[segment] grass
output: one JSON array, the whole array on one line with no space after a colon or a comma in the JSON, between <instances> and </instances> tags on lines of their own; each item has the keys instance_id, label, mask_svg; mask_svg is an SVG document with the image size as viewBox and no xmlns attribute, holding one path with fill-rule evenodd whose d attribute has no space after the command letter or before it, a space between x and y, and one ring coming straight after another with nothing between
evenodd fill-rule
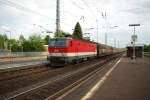
<instances>
[{"instance_id":1,"label":"grass","mask_svg":"<svg viewBox=\"0 0 150 100\"><path fill-rule=\"evenodd\" d=\"M144 55L150 57L150 52L144 52Z\"/></svg>"}]
</instances>

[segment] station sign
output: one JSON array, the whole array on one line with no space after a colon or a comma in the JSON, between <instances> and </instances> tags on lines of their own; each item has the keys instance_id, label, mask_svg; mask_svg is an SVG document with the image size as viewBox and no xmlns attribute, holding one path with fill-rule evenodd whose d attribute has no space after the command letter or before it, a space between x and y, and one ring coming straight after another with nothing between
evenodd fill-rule
<instances>
[{"instance_id":1,"label":"station sign","mask_svg":"<svg viewBox=\"0 0 150 100\"><path fill-rule=\"evenodd\" d=\"M129 24L129 26L140 26L140 24Z\"/></svg>"},{"instance_id":2,"label":"station sign","mask_svg":"<svg viewBox=\"0 0 150 100\"><path fill-rule=\"evenodd\" d=\"M132 41L137 42L137 35L132 35L131 39L132 37Z\"/></svg>"}]
</instances>

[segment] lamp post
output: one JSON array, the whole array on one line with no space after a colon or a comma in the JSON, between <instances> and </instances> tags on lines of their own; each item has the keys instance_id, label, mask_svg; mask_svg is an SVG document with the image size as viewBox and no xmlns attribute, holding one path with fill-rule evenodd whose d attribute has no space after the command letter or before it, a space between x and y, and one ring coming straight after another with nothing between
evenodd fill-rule
<instances>
[{"instance_id":1,"label":"lamp post","mask_svg":"<svg viewBox=\"0 0 150 100\"><path fill-rule=\"evenodd\" d=\"M19 41L18 44L18 46L22 47L21 48L21 53L23 57L23 41Z\"/></svg>"},{"instance_id":2,"label":"lamp post","mask_svg":"<svg viewBox=\"0 0 150 100\"><path fill-rule=\"evenodd\" d=\"M98 34L99 32L98 27L99 29L98 23L98 19L96 19L96 27L97 33L96 31L97 35L97 44L98 42Z\"/></svg>"},{"instance_id":3,"label":"lamp post","mask_svg":"<svg viewBox=\"0 0 150 100\"><path fill-rule=\"evenodd\" d=\"M117 43L119 49L120 47L120 41L118 39Z\"/></svg>"},{"instance_id":4,"label":"lamp post","mask_svg":"<svg viewBox=\"0 0 150 100\"><path fill-rule=\"evenodd\" d=\"M34 24L32 25L37 26L44 30L47 34L48 32L50 37L50 33L53 33L53 31L50 31L42 26L40 25Z\"/></svg>"},{"instance_id":5,"label":"lamp post","mask_svg":"<svg viewBox=\"0 0 150 100\"><path fill-rule=\"evenodd\" d=\"M107 35L107 31L105 34L105 45L107 45L108 36ZM113 26L108 28L113 29L118 27L120 26Z\"/></svg>"},{"instance_id":6,"label":"lamp post","mask_svg":"<svg viewBox=\"0 0 150 100\"><path fill-rule=\"evenodd\" d=\"M116 48L116 38L114 38L114 48Z\"/></svg>"},{"instance_id":7,"label":"lamp post","mask_svg":"<svg viewBox=\"0 0 150 100\"><path fill-rule=\"evenodd\" d=\"M132 38L133 42L133 63L135 63L135 56L136 58L135 51L135 44L136 40L135 29L136 26L140 26L140 24L129 24L129 27L134 27L134 30Z\"/></svg>"},{"instance_id":8,"label":"lamp post","mask_svg":"<svg viewBox=\"0 0 150 100\"><path fill-rule=\"evenodd\" d=\"M46 31L46 33L53 33L53 32L48 30L42 26L40 25L38 26Z\"/></svg>"},{"instance_id":9,"label":"lamp post","mask_svg":"<svg viewBox=\"0 0 150 100\"><path fill-rule=\"evenodd\" d=\"M7 31L9 30L5 31L5 32L9 32L10 34L10 41L11 39L11 31ZM10 47L9 45L10 52L11 54L11 41L10 43Z\"/></svg>"},{"instance_id":10,"label":"lamp post","mask_svg":"<svg viewBox=\"0 0 150 100\"><path fill-rule=\"evenodd\" d=\"M87 39L89 39L89 40L93 38L90 38L90 33L92 32L89 32L95 28L88 28L85 30L89 31L83 34L87 35Z\"/></svg>"},{"instance_id":11,"label":"lamp post","mask_svg":"<svg viewBox=\"0 0 150 100\"><path fill-rule=\"evenodd\" d=\"M3 46L4 44L4 50L8 50L8 41L5 37L4 42ZM7 31L4 31L5 36L7 34L5 32Z\"/></svg>"},{"instance_id":12,"label":"lamp post","mask_svg":"<svg viewBox=\"0 0 150 100\"><path fill-rule=\"evenodd\" d=\"M12 54L11 56L12 52L11 47L11 41L10 44L9 48L10 52L10 61L11 63L11 58ZM11 39L11 31L7 30L4 32L9 32L10 34L10 41Z\"/></svg>"}]
</instances>

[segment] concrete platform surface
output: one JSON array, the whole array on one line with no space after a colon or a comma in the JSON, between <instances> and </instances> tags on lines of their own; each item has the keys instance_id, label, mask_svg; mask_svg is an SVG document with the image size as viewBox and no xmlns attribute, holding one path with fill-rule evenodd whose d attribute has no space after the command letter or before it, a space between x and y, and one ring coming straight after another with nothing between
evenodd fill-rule
<instances>
[{"instance_id":1,"label":"concrete platform surface","mask_svg":"<svg viewBox=\"0 0 150 100\"><path fill-rule=\"evenodd\" d=\"M38 60L42 59L46 59L48 57L44 56L38 56L36 57L13 57L15 58L8 57L4 58L0 58L0 64L3 63L7 63L8 62L9 64L10 60L12 62L25 61Z\"/></svg>"},{"instance_id":2,"label":"concrete platform surface","mask_svg":"<svg viewBox=\"0 0 150 100\"><path fill-rule=\"evenodd\" d=\"M133 64L131 59L129 58L123 57L120 62L110 74L107 78L103 83L101 86L99 86L97 90L92 94L88 100L150 100L150 58L146 57L144 58L140 58L136 59L136 62L137 63Z\"/></svg>"},{"instance_id":3,"label":"concrete platform surface","mask_svg":"<svg viewBox=\"0 0 150 100\"><path fill-rule=\"evenodd\" d=\"M0 72L5 72L17 70L29 68L32 66L40 66L45 64L45 65L49 63L48 61L44 60L42 61L36 61L24 62L16 63L12 63L8 64L0 65Z\"/></svg>"}]
</instances>

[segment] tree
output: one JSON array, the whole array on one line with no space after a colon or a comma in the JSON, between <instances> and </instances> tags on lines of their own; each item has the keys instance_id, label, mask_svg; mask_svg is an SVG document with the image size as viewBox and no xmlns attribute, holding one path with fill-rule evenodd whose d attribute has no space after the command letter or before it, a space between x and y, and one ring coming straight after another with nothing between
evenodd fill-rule
<instances>
[{"instance_id":1,"label":"tree","mask_svg":"<svg viewBox=\"0 0 150 100\"><path fill-rule=\"evenodd\" d=\"M66 32L65 32L61 30L57 33L55 31L55 37L65 37Z\"/></svg>"},{"instance_id":2,"label":"tree","mask_svg":"<svg viewBox=\"0 0 150 100\"><path fill-rule=\"evenodd\" d=\"M144 45L144 52L150 52L150 45Z\"/></svg>"},{"instance_id":3,"label":"tree","mask_svg":"<svg viewBox=\"0 0 150 100\"><path fill-rule=\"evenodd\" d=\"M22 52L20 51L29 52L40 52L45 51L45 49L44 45L45 41L42 39L40 35L33 35L31 36L27 39L25 39L23 35L20 35L19 40L13 39L8 39L6 35L0 35L0 49L4 50L5 48L6 50L6 45L9 51L11 46L11 51L14 52Z\"/></svg>"},{"instance_id":4,"label":"tree","mask_svg":"<svg viewBox=\"0 0 150 100\"><path fill-rule=\"evenodd\" d=\"M9 42L9 46L11 46L11 51L13 52L17 52L21 51L21 48L18 44L17 40L13 39L10 39ZM10 49L10 48L9 47L9 49Z\"/></svg>"},{"instance_id":5,"label":"tree","mask_svg":"<svg viewBox=\"0 0 150 100\"><path fill-rule=\"evenodd\" d=\"M26 40L23 35L20 35L19 40L19 41L21 44Z\"/></svg>"},{"instance_id":6,"label":"tree","mask_svg":"<svg viewBox=\"0 0 150 100\"><path fill-rule=\"evenodd\" d=\"M0 35L0 49L4 49L3 45L4 41L3 35Z\"/></svg>"},{"instance_id":7,"label":"tree","mask_svg":"<svg viewBox=\"0 0 150 100\"><path fill-rule=\"evenodd\" d=\"M55 31L55 37L63 37L70 36L70 33L66 32L62 30L61 29L59 33L56 33Z\"/></svg>"},{"instance_id":8,"label":"tree","mask_svg":"<svg viewBox=\"0 0 150 100\"><path fill-rule=\"evenodd\" d=\"M31 36L30 36L28 40L24 41L23 46L24 48L22 49L26 52L40 52L45 50L44 46L44 42L40 35L36 36L38 35L33 35Z\"/></svg>"},{"instance_id":9,"label":"tree","mask_svg":"<svg viewBox=\"0 0 150 100\"><path fill-rule=\"evenodd\" d=\"M79 22L78 21L74 29L73 36L74 39L83 39L82 32L82 30Z\"/></svg>"},{"instance_id":10,"label":"tree","mask_svg":"<svg viewBox=\"0 0 150 100\"><path fill-rule=\"evenodd\" d=\"M9 46L5 43L8 43L8 38L6 34L2 35L0 35L0 49L7 49L8 47ZM6 48L6 46L7 46L7 47Z\"/></svg>"},{"instance_id":11,"label":"tree","mask_svg":"<svg viewBox=\"0 0 150 100\"><path fill-rule=\"evenodd\" d=\"M44 44L47 45L48 45L50 38L49 34L48 36L47 34L46 37L44 39Z\"/></svg>"}]
</instances>

